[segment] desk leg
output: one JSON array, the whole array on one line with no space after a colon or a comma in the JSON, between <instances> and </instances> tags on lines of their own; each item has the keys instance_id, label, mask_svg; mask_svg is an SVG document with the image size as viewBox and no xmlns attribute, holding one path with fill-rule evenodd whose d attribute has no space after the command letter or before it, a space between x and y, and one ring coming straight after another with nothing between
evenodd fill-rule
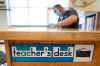
<instances>
[{"instance_id":1,"label":"desk leg","mask_svg":"<svg viewBox=\"0 0 100 66\"><path fill-rule=\"evenodd\" d=\"M11 66L11 58L9 57L11 57L10 44L8 44L8 40L5 41L6 54L6 58L7 66Z\"/></svg>"}]
</instances>

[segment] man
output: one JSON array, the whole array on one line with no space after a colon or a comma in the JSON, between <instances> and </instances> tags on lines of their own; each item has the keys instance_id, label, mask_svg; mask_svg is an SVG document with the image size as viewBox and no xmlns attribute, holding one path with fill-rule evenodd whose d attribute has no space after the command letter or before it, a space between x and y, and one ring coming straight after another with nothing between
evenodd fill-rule
<instances>
[{"instance_id":1,"label":"man","mask_svg":"<svg viewBox=\"0 0 100 66\"><path fill-rule=\"evenodd\" d=\"M54 6L53 9L55 13L59 16L58 23L57 25L62 28L78 28L78 26L79 20L77 11L72 8L69 8L69 10L65 10L60 4L58 4Z\"/></svg>"}]
</instances>

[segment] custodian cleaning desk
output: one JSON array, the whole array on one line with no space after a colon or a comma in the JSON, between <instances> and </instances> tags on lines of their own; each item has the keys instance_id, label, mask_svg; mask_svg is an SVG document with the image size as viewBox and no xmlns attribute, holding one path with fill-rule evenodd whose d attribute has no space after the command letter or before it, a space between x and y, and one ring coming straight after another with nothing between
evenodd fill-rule
<instances>
[{"instance_id":1,"label":"custodian cleaning desk","mask_svg":"<svg viewBox=\"0 0 100 66\"><path fill-rule=\"evenodd\" d=\"M40 27L36 28L32 27L12 27L8 28L0 28L0 39L5 40L6 52L7 58L6 58L8 66L41 66L39 65L44 66L100 66L100 32L98 31L82 31L70 29L71 30L67 29L51 29L43 27L42 28ZM41 48L42 47L45 45L46 46L45 48L47 49L49 46L52 47L52 45L55 46L55 43L58 47L61 44L69 44L66 46L70 46L74 44L81 45L81 44L84 45L94 44L95 45L92 59L92 62L70 62L72 61L65 62L61 62L64 60L54 60L58 62L53 62L55 61L51 59L55 59L50 57L49 56L50 62L47 58L47 60L43 60L43 62L41 59L39 60L36 59L36 62L33 57L33 61L30 62L26 61L25 61L27 57L24 57L25 60L21 60L23 61L17 59L17 61L13 60L17 58L14 58L12 61L12 55L15 55L11 53L13 52L12 51L15 50L21 52L21 51L16 49L16 48L13 47L13 50L12 49L13 44L18 44L18 46L20 45L24 47L22 49L27 46L31 46L30 45L35 44L36 46ZM31 49L35 49L35 50L37 49L33 47L31 47ZM40 46L38 46L36 44L39 44ZM44 45L41 45L41 44L45 44ZM18 54L17 54L18 56L17 57L20 55ZM63 59L66 58L65 56ZM74 50L73 48L72 52ZM38 56L37 54L36 58ZM57 47L56 48L54 49L57 49ZM42 61L40 62L37 61ZM27 44L31 44L29 45ZM27 50L26 52L28 52ZM41 52L40 50L39 52Z\"/></svg>"}]
</instances>

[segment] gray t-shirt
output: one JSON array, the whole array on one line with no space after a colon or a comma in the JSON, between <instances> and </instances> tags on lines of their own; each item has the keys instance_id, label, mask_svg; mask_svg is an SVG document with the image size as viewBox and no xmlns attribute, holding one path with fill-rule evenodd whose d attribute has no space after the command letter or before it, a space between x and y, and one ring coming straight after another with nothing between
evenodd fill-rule
<instances>
[{"instance_id":1,"label":"gray t-shirt","mask_svg":"<svg viewBox=\"0 0 100 66\"><path fill-rule=\"evenodd\" d=\"M63 26L63 28L78 28L79 20L79 19L77 11L72 8L69 10L65 11L64 15L63 13L62 16L59 17L58 22L60 22L65 19L72 15L74 15L78 17L77 20L78 21L68 26Z\"/></svg>"}]
</instances>

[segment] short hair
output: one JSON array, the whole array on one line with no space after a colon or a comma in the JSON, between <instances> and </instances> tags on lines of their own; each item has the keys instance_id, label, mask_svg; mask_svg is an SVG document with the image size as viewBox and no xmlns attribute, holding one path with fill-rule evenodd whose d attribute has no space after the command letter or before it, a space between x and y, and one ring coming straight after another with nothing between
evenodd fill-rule
<instances>
[{"instance_id":1,"label":"short hair","mask_svg":"<svg viewBox=\"0 0 100 66\"><path fill-rule=\"evenodd\" d=\"M53 8L59 8L63 7L59 4L56 4L56 6L55 4Z\"/></svg>"}]
</instances>

